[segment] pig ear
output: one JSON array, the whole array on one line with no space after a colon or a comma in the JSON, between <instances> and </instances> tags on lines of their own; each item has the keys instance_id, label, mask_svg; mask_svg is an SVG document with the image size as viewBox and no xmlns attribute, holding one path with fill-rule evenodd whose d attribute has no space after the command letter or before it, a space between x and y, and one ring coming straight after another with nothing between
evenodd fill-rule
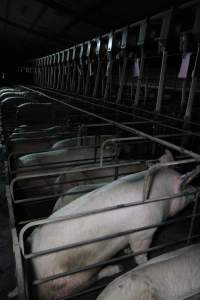
<instances>
[{"instance_id":1,"label":"pig ear","mask_svg":"<svg viewBox=\"0 0 200 300\"><path fill-rule=\"evenodd\" d=\"M170 162L174 161L174 158L171 152L167 149L166 149L164 154L159 158L160 163L163 163Z\"/></svg>"}]
</instances>

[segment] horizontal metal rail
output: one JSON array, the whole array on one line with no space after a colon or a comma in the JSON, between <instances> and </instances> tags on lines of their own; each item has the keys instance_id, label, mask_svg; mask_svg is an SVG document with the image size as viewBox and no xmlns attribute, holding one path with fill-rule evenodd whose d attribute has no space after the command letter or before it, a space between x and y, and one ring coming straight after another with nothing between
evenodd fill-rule
<instances>
[{"instance_id":1,"label":"horizontal metal rail","mask_svg":"<svg viewBox=\"0 0 200 300\"><path fill-rule=\"evenodd\" d=\"M119 163L118 163L107 165L97 167L97 166L85 168L79 168L75 170L74 169L66 170L51 172L47 172L35 174L23 175L16 177L12 180L10 184L10 188L12 199L14 199L14 186L16 183L16 182L27 179L38 179L44 177L53 177L66 174L72 174L70 175L76 174L83 173L81 172L99 171L105 169L113 168L130 166L134 166L138 164L137 160L136 162L129 163L131 162ZM194 159L189 159L188 162L192 162L191 163L195 161Z\"/></svg>"},{"instance_id":2,"label":"horizontal metal rail","mask_svg":"<svg viewBox=\"0 0 200 300\"><path fill-rule=\"evenodd\" d=\"M75 110L83 112L98 119L111 124L127 132L129 132L140 136L145 137L149 139L154 142L169 148L188 155L192 157L198 161L199 159L200 161L200 155L191 151L188 150L182 147L177 146L171 143L155 137L153 137L150 135L141 131L119 123L115 121L111 120L96 114L80 108L76 106L72 105L57 99L53 97L47 95L47 94L35 91L34 89L31 89L39 94L45 96L43 97L49 98L69 107ZM65 97L68 98L72 98L70 97Z\"/></svg>"}]
</instances>

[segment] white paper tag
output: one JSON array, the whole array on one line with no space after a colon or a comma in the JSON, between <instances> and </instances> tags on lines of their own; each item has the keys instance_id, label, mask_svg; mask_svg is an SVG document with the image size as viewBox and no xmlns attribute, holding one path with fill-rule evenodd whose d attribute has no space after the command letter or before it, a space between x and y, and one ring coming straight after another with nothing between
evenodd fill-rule
<instances>
[{"instance_id":1,"label":"white paper tag","mask_svg":"<svg viewBox=\"0 0 200 300\"><path fill-rule=\"evenodd\" d=\"M184 53L182 57L182 60L180 70L178 76L178 78L182 78L183 79L187 78L187 75L189 67L191 55L193 53Z\"/></svg>"},{"instance_id":2,"label":"white paper tag","mask_svg":"<svg viewBox=\"0 0 200 300\"><path fill-rule=\"evenodd\" d=\"M134 59L133 72L133 77L139 77L140 75L140 70L139 63L140 59L139 58L135 58L137 59Z\"/></svg>"}]
</instances>

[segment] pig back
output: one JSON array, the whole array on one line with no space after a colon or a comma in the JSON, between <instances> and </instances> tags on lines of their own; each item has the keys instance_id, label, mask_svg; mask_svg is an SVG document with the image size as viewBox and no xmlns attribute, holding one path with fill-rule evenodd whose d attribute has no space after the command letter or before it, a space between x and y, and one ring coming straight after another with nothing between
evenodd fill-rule
<instances>
[{"instance_id":1,"label":"pig back","mask_svg":"<svg viewBox=\"0 0 200 300\"><path fill-rule=\"evenodd\" d=\"M129 300L148 299L157 300L155 299L164 300L179 300L197 290L200 289L200 275L198 271L200 266L200 244L197 244L164 254L151 260L144 265L138 267L115 279L99 296L97 300L115 300L117 294L117 299ZM146 298L143 296L146 295Z\"/></svg>"}]
</instances>

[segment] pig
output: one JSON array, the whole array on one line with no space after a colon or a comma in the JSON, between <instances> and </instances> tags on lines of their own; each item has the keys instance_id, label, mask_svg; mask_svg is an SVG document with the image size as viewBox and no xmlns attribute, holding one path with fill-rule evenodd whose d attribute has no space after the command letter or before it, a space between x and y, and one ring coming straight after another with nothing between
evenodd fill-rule
<instances>
[{"instance_id":1,"label":"pig","mask_svg":"<svg viewBox=\"0 0 200 300\"><path fill-rule=\"evenodd\" d=\"M101 187L106 184L104 183L97 183L95 184L91 184L79 185L67 191L69 193L74 193L74 194L62 196L57 200L53 208L52 212L54 212L58 210L68 204L74 200L79 197L80 194L84 194Z\"/></svg>"},{"instance_id":2,"label":"pig","mask_svg":"<svg viewBox=\"0 0 200 300\"><path fill-rule=\"evenodd\" d=\"M167 218L175 215L193 200L195 196L192 193L179 197L174 196L178 193L185 191L194 192L194 187L187 185L181 185L186 178L171 168L162 168L155 173L149 195L149 199L170 196L174 197L166 201L150 202L143 205L143 191L144 179L147 171L140 172L122 177L117 180L87 194L77 199L55 212L49 217L49 221L57 218L86 212L139 201L142 205L131 206L121 209L117 209L101 213L88 215L84 217L67 220L38 226L29 236L30 248L31 252L35 253L78 242L83 242L88 240L142 227L160 223ZM54 275L59 273L72 271L74 269L97 263L111 258L118 252L130 245L132 252L146 251L150 245L157 227L146 230L142 230L131 234L78 247L61 251L62 252L52 253L32 259L32 265L35 277L39 279ZM38 298L45 300L52 300L58 297L68 296L81 290L93 283L98 273L99 268L95 268L75 274L49 281L37 287ZM147 262L147 255L143 254L136 257L136 262L139 264ZM34 225L34 221L30 224Z\"/></svg>"},{"instance_id":3,"label":"pig","mask_svg":"<svg viewBox=\"0 0 200 300\"><path fill-rule=\"evenodd\" d=\"M69 190L77 186L77 181L79 185L92 184L99 184L111 181L115 174L115 170L112 168L100 168L98 163L94 164L92 163L82 165L69 168L68 166L67 171L73 170L77 172L73 173L65 173L57 177L55 181L54 189L55 193L64 193ZM142 162L138 164L130 164L133 162L131 161L118 160L118 164L122 165L123 164L127 164L126 166L120 167L120 173L125 174L134 173L142 171L146 169L146 163ZM56 201L59 203L68 203L68 197L62 196ZM107 166L113 164L113 160L112 162L105 162L103 166ZM94 170L90 171L91 168L94 168ZM85 169L84 170L79 169Z\"/></svg>"},{"instance_id":4,"label":"pig","mask_svg":"<svg viewBox=\"0 0 200 300\"><path fill-rule=\"evenodd\" d=\"M34 169L43 170L47 164L56 163L54 164L58 163L58 167L60 162L64 162L68 163L72 162L74 163L77 161L85 160L89 163L94 161L94 148L92 147L87 146L87 147L84 146L82 147L67 148L58 150L54 150L46 152L40 152L36 153L28 154L19 158L18 160L19 164L19 167L22 167L35 166ZM105 157L109 157L112 158L115 154L115 146L114 148L113 145L109 146L105 149ZM100 152L98 148L97 152L97 156L99 159Z\"/></svg>"},{"instance_id":5,"label":"pig","mask_svg":"<svg viewBox=\"0 0 200 300\"><path fill-rule=\"evenodd\" d=\"M53 150L57 150L65 148L73 147L78 146L80 146L81 142L81 138L79 137L72 137L74 138L69 138L62 140L60 140L54 144L53 145L51 149Z\"/></svg>"},{"instance_id":6,"label":"pig","mask_svg":"<svg viewBox=\"0 0 200 300\"><path fill-rule=\"evenodd\" d=\"M146 300L180 300L191 295L199 290L199 297L195 299L200 299L200 244L196 244L161 255L134 269L122 275L109 284L97 298L97 300L137 300L141 299Z\"/></svg>"},{"instance_id":7,"label":"pig","mask_svg":"<svg viewBox=\"0 0 200 300\"><path fill-rule=\"evenodd\" d=\"M46 152L35 153L26 155L19 158L17 162L17 175L30 175L34 173L39 174L46 173L54 171L60 171L74 169L80 169L81 165L77 167L70 165L72 161L79 160L86 160L86 164L81 166L85 168L91 166L95 166L93 163L94 149L90 147L82 147L76 148L64 149ZM41 189L37 191L41 194L48 194L57 193L63 191L63 187L59 188L59 183L63 178L63 176L59 177L58 178L52 177L43 177L36 179L32 181L26 182L26 188L31 188L37 185ZM115 153L115 149L111 146L105 150L105 155L112 158ZM71 185L64 188L69 189L75 185L70 184ZM94 183L88 179L87 183ZM51 167L51 162L53 169L49 168ZM24 185L23 181L21 184ZM53 184L55 181L56 185Z\"/></svg>"},{"instance_id":8,"label":"pig","mask_svg":"<svg viewBox=\"0 0 200 300\"><path fill-rule=\"evenodd\" d=\"M10 91L3 93L0 95L0 101L6 100L8 98L18 97L22 97L27 96L28 98L29 93L20 91L15 91L11 92L13 91L8 92Z\"/></svg>"},{"instance_id":9,"label":"pig","mask_svg":"<svg viewBox=\"0 0 200 300\"><path fill-rule=\"evenodd\" d=\"M68 129L69 129L68 126L64 127L64 128L60 126L55 126L47 128L33 128L25 125L27 127L24 127L16 128L14 132L9 136L9 145L12 152L32 153L33 152L46 151L50 149L51 149L52 145L59 140L60 140L61 136L67 137L66 136L71 134Z\"/></svg>"},{"instance_id":10,"label":"pig","mask_svg":"<svg viewBox=\"0 0 200 300\"><path fill-rule=\"evenodd\" d=\"M10 139L17 138L20 136L31 138L34 137L41 137L41 135L46 135L46 134L50 135L62 133L63 131L63 127L59 126L45 127L47 126L42 127L41 125L38 129L35 125L35 127L26 125L21 125L14 129L14 130L10 136L9 135ZM65 127L65 130L69 128L67 127Z\"/></svg>"},{"instance_id":11,"label":"pig","mask_svg":"<svg viewBox=\"0 0 200 300\"><path fill-rule=\"evenodd\" d=\"M113 177L114 173L113 168L98 169L99 164L89 164L84 166L84 170L87 170L87 172L79 170L80 166L75 167L71 168L78 171L72 175L72 173L66 173L57 177L54 188L55 193L65 193L76 192L76 194L68 195L61 195L54 205L53 212L68 204L80 196L77 192L83 193L89 189L93 190L102 186L111 181ZM142 171L146 169L146 164L142 163L138 164L133 164L127 165L123 167L120 167L121 172L127 174L134 173ZM121 165L129 161L120 160L117 162ZM89 168L95 168L97 169L89 172ZM109 165L109 163L105 163L104 166ZM77 181L79 185L77 187Z\"/></svg>"},{"instance_id":12,"label":"pig","mask_svg":"<svg viewBox=\"0 0 200 300\"><path fill-rule=\"evenodd\" d=\"M13 89L1 89L0 92L0 99L1 101L1 96L2 96L6 93L15 93L15 90Z\"/></svg>"},{"instance_id":13,"label":"pig","mask_svg":"<svg viewBox=\"0 0 200 300\"><path fill-rule=\"evenodd\" d=\"M52 146L52 150L56 150L68 147L79 146L80 144L84 146L95 146L95 142L96 142L96 146L101 144L102 143L106 140L114 137L110 135L100 135L102 136L97 136L95 141L95 136L87 136L77 137L69 139L66 139L59 141Z\"/></svg>"}]
</instances>

